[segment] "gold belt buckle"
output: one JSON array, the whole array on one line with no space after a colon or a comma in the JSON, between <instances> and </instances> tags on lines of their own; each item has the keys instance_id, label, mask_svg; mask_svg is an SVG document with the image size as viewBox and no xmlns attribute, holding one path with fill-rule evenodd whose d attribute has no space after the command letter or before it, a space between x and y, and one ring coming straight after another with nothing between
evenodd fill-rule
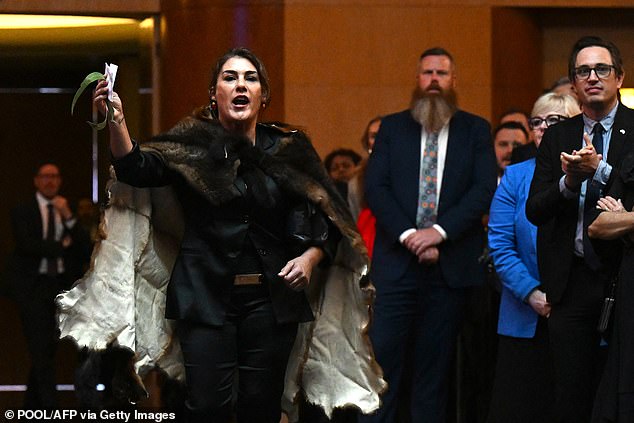
<instances>
[{"instance_id":1,"label":"gold belt buckle","mask_svg":"<svg viewBox=\"0 0 634 423\"><path fill-rule=\"evenodd\" d=\"M258 285L262 283L262 274L237 274L234 278L234 285Z\"/></svg>"}]
</instances>

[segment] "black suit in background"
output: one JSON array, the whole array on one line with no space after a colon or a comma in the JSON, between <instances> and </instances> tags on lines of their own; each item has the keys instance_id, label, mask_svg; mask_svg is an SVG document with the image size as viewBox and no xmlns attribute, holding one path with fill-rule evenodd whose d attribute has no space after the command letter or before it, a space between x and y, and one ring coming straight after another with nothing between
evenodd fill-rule
<instances>
[{"instance_id":1,"label":"black suit in background","mask_svg":"<svg viewBox=\"0 0 634 423\"><path fill-rule=\"evenodd\" d=\"M370 335L378 361L384 371L389 388L383 399L384 405L375 416L362 416L360 422L393 422L396 414L396 400L403 369L403 363L408 346L412 345L412 389L410 410L412 422L444 422L448 387L448 372L455 349L455 342L470 287L482 284L485 278L484 265L478 262L485 242L485 236L481 218L487 211L496 186L496 165L489 125L483 118L458 110L450 121L442 182L438 204L437 223L446 231L448 238L439 245L440 260L434 265L420 265L416 257L399 241L399 237L406 229L415 228L419 188L422 126L412 118L410 110L384 117L369 163L366 178L366 198L377 220L377 232L372 261L371 278L376 288L375 315Z\"/></svg>"},{"instance_id":2,"label":"black suit in background","mask_svg":"<svg viewBox=\"0 0 634 423\"><path fill-rule=\"evenodd\" d=\"M56 350L57 338L54 298L62 289L68 289L73 282L80 277L84 266L88 261L90 254L90 240L88 235L79 224L64 229L64 235L70 236L72 244L65 249L60 241L43 240L42 218L37 201L34 197L32 200L16 207L11 212L11 221L15 244L15 250L9 261L7 275L11 295L18 305L29 354L32 361L24 407L34 409L53 408L57 406L54 362ZM40 266L43 258L59 258L62 257L65 272L56 276L40 275Z\"/></svg>"},{"instance_id":3,"label":"black suit in background","mask_svg":"<svg viewBox=\"0 0 634 423\"><path fill-rule=\"evenodd\" d=\"M567 200L560 191L559 182L564 174L561 167L560 153L581 149L584 124L582 114L548 128L545 133L537 155L535 171L526 208L526 214L530 221L538 226L537 241L538 264L542 283L548 300L552 305L552 311L548 322L555 369L557 404L559 416L563 421L578 422L588 421L601 364L600 347L600 334L596 331L609 269L592 270L581 257L577 257L574 252L575 235L579 210L579 195ZM615 117L610 140L607 162L613 167L606 191L617 174L623 157L634 145L634 111L619 104Z\"/></svg>"},{"instance_id":4,"label":"black suit in background","mask_svg":"<svg viewBox=\"0 0 634 423\"><path fill-rule=\"evenodd\" d=\"M593 240L593 244L600 255L606 254L611 259L616 261L613 270L618 273L613 319L606 335L609 347L606 364L596 397L593 412L593 423L634 423L634 335L634 264L634 245L631 240L631 231L620 239L624 241L622 255L612 250L604 251L605 243L598 240ZM634 150L626 156L616 179L607 195L621 200L626 211L632 211L634 206Z\"/></svg>"},{"instance_id":5,"label":"black suit in background","mask_svg":"<svg viewBox=\"0 0 634 423\"><path fill-rule=\"evenodd\" d=\"M533 141L528 144L522 145L517 147L513 149L511 159L511 164L514 164L522 162L532 158L537 155L537 147Z\"/></svg>"}]
</instances>

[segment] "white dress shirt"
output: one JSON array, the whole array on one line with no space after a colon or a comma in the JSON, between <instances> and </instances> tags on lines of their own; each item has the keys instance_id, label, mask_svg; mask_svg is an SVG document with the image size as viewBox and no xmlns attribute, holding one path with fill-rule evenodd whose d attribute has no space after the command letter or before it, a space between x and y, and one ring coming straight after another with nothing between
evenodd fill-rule
<instances>
[{"instance_id":1,"label":"white dress shirt","mask_svg":"<svg viewBox=\"0 0 634 423\"><path fill-rule=\"evenodd\" d=\"M437 168L437 180L436 189L437 209L440 202L442 179L444 172L444 168L448 141L449 129L449 121L440 131L438 135L438 145ZM421 145L420 156L422 161L422 159L428 137L428 132L423 129L421 132ZM404 231L399 237L399 240L402 244L408 236L416 231L416 228L411 228ZM438 231L444 240L448 239L446 232L439 224L434 224L432 227Z\"/></svg>"}]
</instances>

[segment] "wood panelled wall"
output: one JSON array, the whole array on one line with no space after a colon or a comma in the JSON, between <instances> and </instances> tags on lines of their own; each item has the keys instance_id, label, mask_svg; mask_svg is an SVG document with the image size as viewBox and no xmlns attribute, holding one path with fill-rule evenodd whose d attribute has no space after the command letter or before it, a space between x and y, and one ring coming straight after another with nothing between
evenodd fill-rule
<instances>
[{"instance_id":1,"label":"wood panelled wall","mask_svg":"<svg viewBox=\"0 0 634 423\"><path fill-rule=\"evenodd\" d=\"M494 127L497 123L499 118L502 113L512 108L522 110L530 114L534 101L543 89L542 72L543 55L542 50L542 37L537 18L531 9L511 8L492 8L492 30L491 37L492 51L491 74L494 82L491 95L492 105L491 121Z\"/></svg>"},{"instance_id":2,"label":"wood panelled wall","mask_svg":"<svg viewBox=\"0 0 634 423\"><path fill-rule=\"evenodd\" d=\"M334 148L344 146L360 150L359 140L368 120L378 114L392 113L407 107L414 84L417 60L422 51L432 46L443 46L453 53L458 67L458 90L461 107L487 117L491 116L491 11L489 6L469 6L465 7L368 2L361 5L357 2L310 2L254 1L248 2L163 0L161 4L164 25L161 44L162 79L162 128L166 129L195 107L206 102L210 69L216 58L233 45L247 45L265 60L272 80L272 106L261 116L265 120L283 120L307 128L319 153L323 155Z\"/></svg>"},{"instance_id":3,"label":"wood panelled wall","mask_svg":"<svg viewBox=\"0 0 634 423\"><path fill-rule=\"evenodd\" d=\"M631 19L623 18L633 6L628 0L488 0L222 0L106 0L99 2L33 0L27 3L17 0L1 0L0 12L136 15L161 14L162 30L159 49L161 62L160 91L161 129L167 129L194 108L207 102L210 71L215 59L232 46L246 45L263 58L272 79L272 104L262 117L266 120L283 120L305 127L310 133L318 151L322 155L341 145L360 150L359 139L367 121L375 115L394 112L407 106L413 86L417 56L426 48L441 44L453 53L458 67L458 94L461 107L496 122L500 113L511 106L529 111L535 98L565 70L565 59L572 39L596 28L615 39L630 38ZM616 28L600 22L616 22Z\"/></svg>"},{"instance_id":4,"label":"wood panelled wall","mask_svg":"<svg viewBox=\"0 0 634 423\"><path fill-rule=\"evenodd\" d=\"M490 64L491 56L489 8L480 6L452 7L371 3L363 7L353 2L342 2L336 5L313 2L294 2L286 6L285 115L287 120L305 126L310 133L318 151L323 155L336 147L344 146L361 151L360 139L368 121L376 115L397 112L407 107L414 87L419 55L428 47L443 46L452 53L457 65L457 87L459 103L464 109L486 116L490 115L491 93Z\"/></svg>"},{"instance_id":5,"label":"wood panelled wall","mask_svg":"<svg viewBox=\"0 0 634 423\"><path fill-rule=\"evenodd\" d=\"M232 47L241 46L249 47L264 61L271 80L272 101L269 107L262 115L263 120L284 120L284 94L285 76L284 71L285 45L284 6L281 1L259 1L247 2L192 0L163 0L161 4L162 8L161 75L161 114L162 128L167 129L196 107L207 104L209 100L208 89L212 69L217 59Z\"/></svg>"},{"instance_id":6,"label":"wood panelled wall","mask_svg":"<svg viewBox=\"0 0 634 423\"><path fill-rule=\"evenodd\" d=\"M597 35L614 42L618 47L624 62L625 78L623 87L634 87L634 8L586 9L573 9L573 13L568 9L557 8L540 11L539 17L543 49L542 69L544 85L547 87L560 77L567 74L567 60L572 46L578 37L585 35Z\"/></svg>"}]
</instances>

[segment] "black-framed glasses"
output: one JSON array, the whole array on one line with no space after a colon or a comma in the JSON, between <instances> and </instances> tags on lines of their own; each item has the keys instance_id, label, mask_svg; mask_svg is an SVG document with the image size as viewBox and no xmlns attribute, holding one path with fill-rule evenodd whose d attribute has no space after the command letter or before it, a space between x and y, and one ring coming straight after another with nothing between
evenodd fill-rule
<instances>
[{"instance_id":1,"label":"black-framed glasses","mask_svg":"<svg viewBox=\"0 0 634 423\"><path fill-rule=\"evenodd\" d=\"M603 79L608 77L611 73L612 69L616 69L614 65L603 64L598 64L594 67L584 66L575 67L574 72L576 77L582 79L588 79L592 71L594 71L597 77Z\"/></svg>"},{"instance_id":2,"label":"black-framed glasses","mask_svg":"<svg viewBox=\"0 0 634 423\"><path fill-rule=\"evenodd\" d=\"M544 122L548 128L549 127L555 124L567 119L567 117L562 115L556 114L550 114L543 118L537 116L529 118L529 124L532 130L541 126Z\"/></svg>"}]
</instances>

